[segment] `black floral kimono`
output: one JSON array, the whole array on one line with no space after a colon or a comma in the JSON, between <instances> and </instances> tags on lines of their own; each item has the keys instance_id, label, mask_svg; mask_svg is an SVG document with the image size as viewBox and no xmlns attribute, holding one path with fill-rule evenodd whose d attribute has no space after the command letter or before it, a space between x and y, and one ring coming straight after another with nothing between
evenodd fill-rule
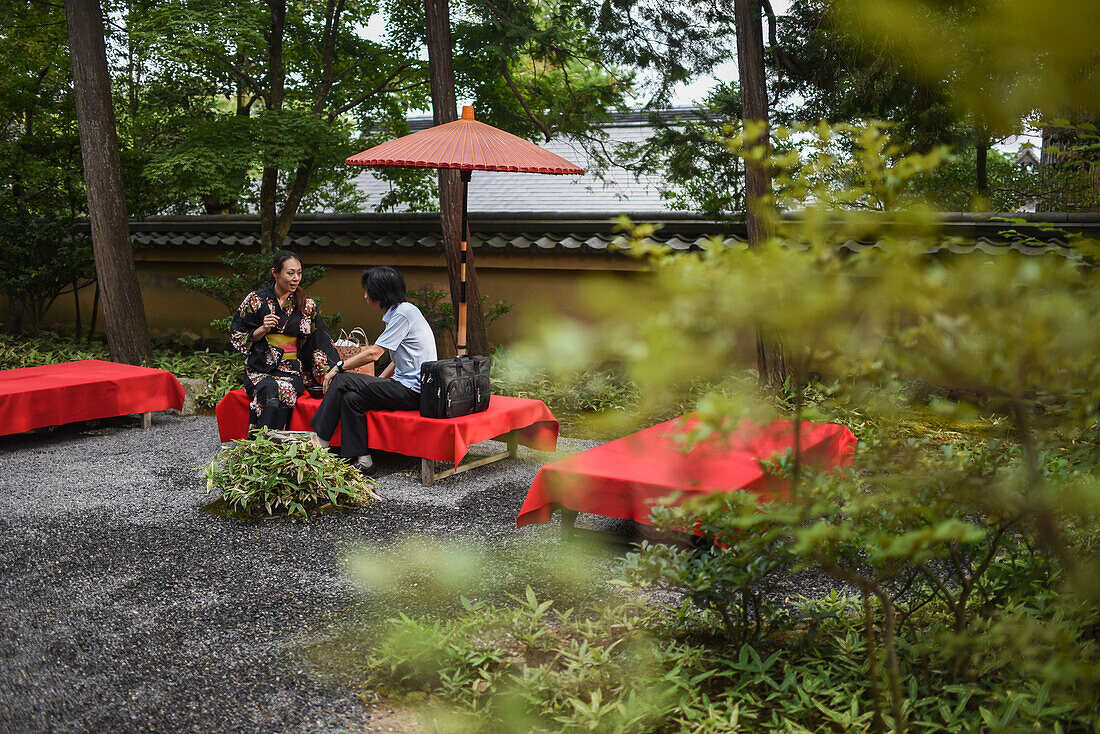
<instances>
[{"instance_id":1,"label":"black floral kimono","mask_svg":"<svg viewBox=\"0 0 1100 734\"><path fill-rule=\"evenodd\" d=\"M233 346L247 356L245 367L245 388L251 398L250 411L250 426L286 429L295 402L308 385L320 385L327 370L339 359L331 338L314 300L307 298L301 312L296 311L292 298L287 300L285 309L281 308L273 286L251 292L243 301L232 321L230 335ZM252 341L252 333L263 324L264 317L270 312L279 317L279 325L261 340Z\"/></svg>"}]
</instances>

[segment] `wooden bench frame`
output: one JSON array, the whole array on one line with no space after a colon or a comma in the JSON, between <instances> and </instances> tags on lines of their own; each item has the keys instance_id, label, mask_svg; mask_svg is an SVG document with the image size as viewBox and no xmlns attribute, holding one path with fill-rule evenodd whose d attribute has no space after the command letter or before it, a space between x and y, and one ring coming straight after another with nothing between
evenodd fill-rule
<instances>
[{"instance_id":1,"label":"wooden bench frame","mask_svg":"<svg viewBox=\"0 0 1100 734\"><path fill-rule=\"evenodd\" d=\"M517 432L513 430L495 440L503 439L507 446L506 450L498 453L476 459L465 464L461 464L456 467L437 471L435 467L436 461L429 459L421 458L421 486L431 486L437 481L475 468L518 456L518 443Z\"/></svg>"},{"instance_id":2,"label":"wooden bench frame","mask_svg":"<svg viewBox=\"0 0 1100 734\"><path fill-rule=\"evenodd\" d=\"M419 443L407 443L393 435L370 448L420 459L420 481L423 486L428 487L445 478L509 458L518 458L518 444L535 445L527 441L546 442L550 437L541 433L549 429L535 427L548 423L553 423L552 439L556 440L556 420L541 401L508 397L499 399L513 402L499 408L509 417L502 419L499 411L489 427L473 430L468 427L446 439L449 443L453 439L467 449L484 442L493 440L505 443L505 449L487 456L466 454L463 462L456 462L452 459L433 459L418 455L417 451L438 455L445 452L426 448L415 448ZM245 395L242 389L230 393L221 401L215 411L218 417L220 438L227 441L243 438L247 426ZM300 402L292 419L292 431L309 431L308 420L311 416L308 406L302 407ZM538 410L515 404L515 401L538 403ZM459 419L464 421L475 416Z\"/></svg>"},{"instance_id":3,"label":"wooden bench frame","mask_svg":"<svg viewBox=\"0 0 1100 734\"><path fill-rule=\"evenodd\" d=\"M636 550L643 541L687 548L706 545L707 541L704 537L671 531L659 531L654 526L631 520L634 532L632 536L625 536L596 529L578 528L574 525L581 513L561 506L560 511L561 542L566 543L586 542L619 547L628 550Z\"/></svg>"}]
</instances>

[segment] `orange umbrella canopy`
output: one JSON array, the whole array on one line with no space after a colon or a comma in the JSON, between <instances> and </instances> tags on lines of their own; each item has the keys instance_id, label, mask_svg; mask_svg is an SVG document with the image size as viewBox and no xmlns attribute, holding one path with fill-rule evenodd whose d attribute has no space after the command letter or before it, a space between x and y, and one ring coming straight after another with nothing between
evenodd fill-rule
<instances>
[{"instance_id":1,"label":"orange umbrella canopy","mask_svg":"<svg viewBox=\"0 0 1100 734\"><path fill-rule=\"evenodd\" d=\"M379 167L424 168L524 172L548 174L583 174L584 170L571 162L526 140L474 119L474 107L463 107L462 119L423 130L373 147L346 159L346 164Z\"/></svg>"}]
</instances>

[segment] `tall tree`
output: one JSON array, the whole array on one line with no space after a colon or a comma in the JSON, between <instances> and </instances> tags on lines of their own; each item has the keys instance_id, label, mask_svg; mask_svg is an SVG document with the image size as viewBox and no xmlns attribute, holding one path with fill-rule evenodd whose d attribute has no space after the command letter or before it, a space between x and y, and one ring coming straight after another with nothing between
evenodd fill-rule
<instances>
[{"instance_id":1,"label":"tall tree","mask_svg":"<svg viewBox=\"0 0 1100 734\"><path fill-rule=\"evenodd\" d=\"M134 364L149 363L152 355L145 313L131 247L107 63L103 16L98 0L65 0L77 119L80 135L92 239L109 348L113 360Z\"/></svg>"},{"instance_id":2,"label":"tall tree","mask_svg":"<svg viewBox=\"0 0 1100 734\"><path fill-rule=\"evenodd\" d=\"M591 134L608 115L608 110L622 105L633 84L633 75L616 65L577 4L571 1L535 2L531 0L472 0L455 30L459 61L459 75L464 78L471 97L487 112L483 119L520 136L547 141L559 133L582 137Z\"/></svg>"},{"instance_id":3,"label":"tall tree","mask_svg":"<svg viewBox=\"0 0 1100 734\"><path fill-rule=\"evenodd\" d=\"M201 212L211 214L236 213L243 210L251 160L240 153L239 136L217 122L224 112L235 107L247 117L251 109L247 95L236 97L233 81L223 69L216 69L209 59L186 58L175 34L166 34L160 13L168 11L156 0L112 0L107 30L108 58L114 81L115 108L128 212L134 219L153 215ZM162 53L172 43L173 54Z\"/></svg>"},{"instance_id":4,"label":"tall tree","mask_svg":"<svg viewBox=\"0 0 1100 734\"><path fill-rule=\"evenodd\" d=\"M439 125L454 121L457 117L453 48L450 24L449 0L425 0L426 36L429 58L429 72L434 124ZM460 241L465 234L461 232L462 190L463 183L460 179L460 172L454 169L439 169L438 176L440 199L440 216L453 312L459 314L460 279L461 273ZM460 348L466 346L470 354L489 354L489 345L474 260L473 247L467 249L466 285L467 301L466 345L455 345Z\"/></svg>"},{"instance_id":5,"label":"tall tree","mask_svg":"<svg viewBox=\"0 0 1100 734\"><path fill-rule=\"evenodd\" d=\"M763 6L768 0L735 0L736 37L742 110L742 127L747 137L746 145L770 149L768 100L764 62L763 23ZM746 222L750 248L759 249L772 237L773 231L765 208L774 208L770 170L759 159L746 160ZM763 327L758 327L756 339L758 369L761 380L772 385L781 385L789 376L781 342L776 334Z\"/></svg>"},{"instance_id":6,"label":"tall tree","mask_svg":"<svg viewBox=\"0 0 1100 734\"><path fill-rule=\"evenodd\" d=\"M73 102L71 74L63 9L29 0L0 0L0 88L0 258L7 264L0 272L0 291L7 295L9 328L17 332L28 326L35 331L52 303L63 294L76 292L94 278L94 263L88 238L73 236L75 220L85 213L86 202L80 162L80 145Z\"/></svg>"},{"instance_id":7,"label":"tall tree","mask_svg":"<svg viewBox=\"0 0 1100 734\"><path fill-rule=\"evenodd\" d=\"M592 18L613 48L614 59L655 72L653 104L666 103L674 85L713 70L716 65L728 58L726 45L731 35L735 36L739 75L742 130L761 146L769 146L769 103L767 93L762 17L766 8L769 15L773 14L768 0L685 0L681 2L652 3L645 0L624 0L620 2L594 2L589 6ZM770 177L766 167L750 162L746 165L744 195L750 245L759 248L771 235L761 208L772 206ZM788 374L780 342L776 336L762 329L757 336L757 362L761 379L770 384L781 384Z\"/></svg>"},{"instance_id":8,"label":"tall tree","mask_svg":"<svg viewBox=\"0 0 1100 734\"><path fill-rule=\"evenodd\" d=\"M781 98L798 101L791 109L776 110L778 120L849 122L868 119L888 121L896 125L892 135L922 152L944 143L960 147L971 144L966 128L952 108L943 83L923 77L907 63L901 49L879 36L861 33L856 19L837 12L835 0L791 0L785 13L777 18L769 38L768 51L781 51L791 63L786 67L779 65L774 54L768 54L771 72L776 75L793 67L798 72L783 74Z\"/></svg>"},{"instance_id":9,"label":"tall tree","mask_svg":"<svg viewBox=\"0 0 1100 734\"><path fill-rule=\"evenodd\" d=\"M649 105L657 108L669 105L676 87L711 71L730 58L729 46L734 32L732 0L614 0L581 0L588 27L594 28L609 59L626 67L640 70L643 74L638 91L649 95Z\"/></svg>"},{"instance_id":10,"label":"tall tree","mask_svg":"<svg viewBox=\"0 0 1100 734\"><path fill-rule=\"evenodd\" d=\"M614 146L618 164L637 174L661 172L659 187L662 197L671 202L673 210L696 211L714 222L739 222L745 208L745 174L743 160L731 156L725 141L732 123L740 119L741 111L740 95L736 84L721 84L703 101L698 109L671 113L652 112L649 117L653 132L647 139L639 143L627 142Z\"/></svg>"},{"instance_id":11,"label":"tall tree","mask_svg":"<svg viewBox=\"0 0 1100 734\"><path fill-rule=\"evenodd\" d=\"M935 0L931 2L892 2L883 6L835 0L792 0L772 39L772 48L782 48L794 61L799 73L788 75L786 90L800 99L796 110L784 116L840 122L876 119L893 123L892 138L921 153L946 144L959 153L959 161L969 161L969 201L964 208L986 205L1001 193L991 190L989 156L995 145L1020 132L1029 109L1017 107L1014 113L1004 114L1023 96L1018 87L1029 82L1020 67L1014 32L1029 22L1021 17L1015 22L1007 20L1013 13L1012 3L976 3L965 0ZM991 34L987 27L974 32L958 32L984 24L1005 30ZM964 79L969 99L953 93ZM1048 10L1043 16L1067 18ZM939 38L936 44L913 40ZM937 24L951 35L950 42ZM1004 61L989 62L1005 55Z\"/></svg>"},{"instance_id":12,"label":"tall tree","mask_svg":"<svg viewBox=\"0 0 1100 734\"><path fill-rule=\"evenodd\" d=\"M206 113L195 120L189 135L153 165L157 176L169 181L180 171L195 173L194 188L207 204L232 196L233 186L217 189L220 180L240 181L241 172L258 171L259 179L252 191L260 214L262 248L265 254L281 247L300 208L310 203L341 207L359 201L350 180L358 173L339 164L365 141L354 142L353 126L383 132L393 128L409 107L421 104L427 89L421 74L422 65L409 49L370 40L360 32L377 10L376 4L328 0L322 3L299 0L170 0L159 4L141 20L140 31L149 41L160 66L218 80L219 96L229 104L207 105Z\"/></svg>"},{"instance_id":13,"label":"tall tree","mask_svg":"<svg viewBox=\"0 0 1100 734\"><path fill-rule=\"evenodd\" d=\"M746 146L758 146L766 150L770 148L768 102L764 64L761 0L735 0L736 35L742 123L746 137ZM772 193L771 176L767 166L750 162L746 167L746 219L750 245L756 249L774 234L766 216L762 216L761 208L768 206Z\"/></svg>"}]
</instances>

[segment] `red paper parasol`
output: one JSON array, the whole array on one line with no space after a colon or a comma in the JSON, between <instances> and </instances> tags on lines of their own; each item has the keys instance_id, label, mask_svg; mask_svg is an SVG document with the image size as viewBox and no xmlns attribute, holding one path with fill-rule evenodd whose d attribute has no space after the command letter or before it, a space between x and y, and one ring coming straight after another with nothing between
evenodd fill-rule
<instances>
[{"instance_id":1,"label":"red paper parasol","mask_svg":"<svg viewBox=\"0 0 1100 734\"><path fill-rule=\"evenodd\" d=\"M569 161L526 140L474 119L474 107L465 106L460 119L424 130L373 147L346 159L346 164L379 167L430 168L460 169L463 183L462 193L461 258L460 276L461 286L457 327L457 353L466 354L466 267L468 240L467 190L472 170L540 173L556 175L583 174L584 170Z\"/></svg>"}]
</instances>

